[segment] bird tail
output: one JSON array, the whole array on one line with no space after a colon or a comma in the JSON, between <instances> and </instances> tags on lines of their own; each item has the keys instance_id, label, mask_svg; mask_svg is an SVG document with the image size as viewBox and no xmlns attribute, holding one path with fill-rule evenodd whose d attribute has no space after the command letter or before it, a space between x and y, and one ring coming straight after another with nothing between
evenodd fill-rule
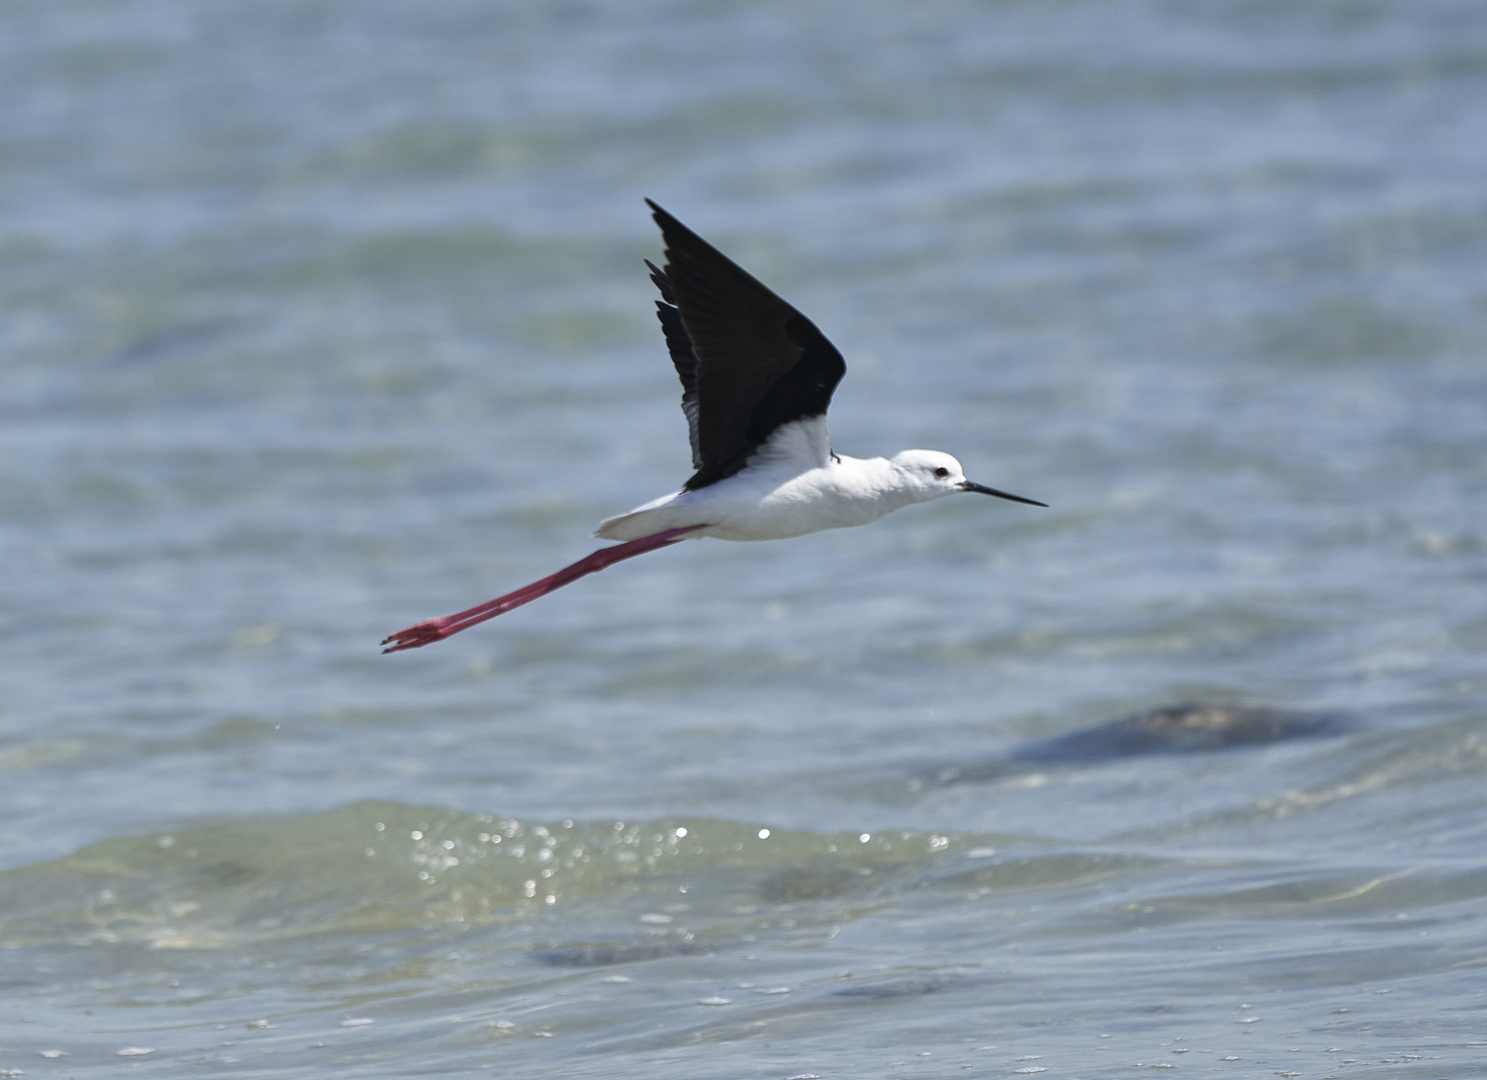
<instances>
[{"instance_id":1,"label":"bird tail","mask_svg":"<svg viewBox=\"0 0 1487 1080\"><path fill-rule=\"evenodd\" d=\"M644 527L639 524L639 519L644 516L645 511L633 511L628 513L604 519L593 534L596 538L608 540L625 540L634 539L645 533Z\"/></svg>"}]
</instances>

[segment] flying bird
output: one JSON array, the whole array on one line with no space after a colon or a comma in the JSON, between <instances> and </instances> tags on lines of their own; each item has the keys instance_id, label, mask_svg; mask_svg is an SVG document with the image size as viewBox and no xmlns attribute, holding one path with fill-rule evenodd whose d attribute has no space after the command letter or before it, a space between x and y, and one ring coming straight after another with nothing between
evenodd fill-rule
<instances>
[{"instance_id":1,"label":"flying bird","mask_svg":"<svg viewBox=\"0 0 1487 1080\"><path fill-rule=\"evenodd\" d=\"M859 459L833 453L827 433L826 411L846 366L841 354L810 320L655 203L647 199L666 245L664 270L646 261L662 299L656 303L667 346L683 389L682 408L688 422L694 474L679 490L600 523L595 536L620 543L603 548L543 579L467 610L415 623L383 640L388 653L425 646L513 609L611 564L689 539L708 537L737 541L771 540L869 523L897 509L959 493L978 493L1037 506L1046 504L971 482L954 456L939 451L908 449L890 458Z\"/></svg>"}]
</instances>

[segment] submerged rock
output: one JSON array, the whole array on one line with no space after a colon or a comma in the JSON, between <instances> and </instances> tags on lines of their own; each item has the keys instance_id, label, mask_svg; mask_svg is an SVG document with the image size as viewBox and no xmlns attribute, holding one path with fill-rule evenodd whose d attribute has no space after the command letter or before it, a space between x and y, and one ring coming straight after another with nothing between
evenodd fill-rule
<instances>
[{"instance_id":1,"label":"submerged rock","mask_svg":"<svg viewBox=\"0 0 1487 1080\"><path fill-rule=\"evenodd\" d=\"M1356 722L1341 714L1260 707L1187 703L1148 710L1102 724L1027 743L1005 756L977 763L940 767L918 780L939 784L999 779L1049 767L1094 764L1136 756L1208 752L1340 734L1356 728Z\"/></svg>"},{"instance_id":2,"label":"submerged rock","mask_svg":"<svg viewBox=\"0 0 1487 1080\"><path fill-rule=\"evenodd\" d=\"M1150 710L1089 728L1030 743L1012 753L1011 760L1044 763L1100 761L1138 755L1202 752L1273 743L1287 740L1338 734L1354 726L1338 714L1226 705L1181 704Z\"/></svg>"}]
</instances>

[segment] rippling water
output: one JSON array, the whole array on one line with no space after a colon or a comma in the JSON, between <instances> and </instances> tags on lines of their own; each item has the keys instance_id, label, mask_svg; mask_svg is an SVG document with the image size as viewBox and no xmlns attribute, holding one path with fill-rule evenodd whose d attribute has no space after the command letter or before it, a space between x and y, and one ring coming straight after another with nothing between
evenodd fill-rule
<instances>
[{"instance_id":1,"label":"rippling water","mask_svg":"<svg viewBox=\"0 0 1487 1080\"><path fill-rule=\"evenodd\" d=\"M1487 362L1487 15L1476 0L917 3L180 3L17 0L0 11L0 416L0 641L0 1073L33 1076L761 1076L1132 1075L1454 1077L1486 1075L1487 721ZM690 473L683 420L640 260L660 251L641 196L660 201L807 311L849 359L832 422L836 447L861 457L922 445L955 452L975 479L1053 503L1050 511L968 498L912 509L866 528L773 544L690 543L616 568L431 649L383 658L376 640L412 620L484 600L589 552L595 522L673 488Z\"/></svg>"}]
</instances>

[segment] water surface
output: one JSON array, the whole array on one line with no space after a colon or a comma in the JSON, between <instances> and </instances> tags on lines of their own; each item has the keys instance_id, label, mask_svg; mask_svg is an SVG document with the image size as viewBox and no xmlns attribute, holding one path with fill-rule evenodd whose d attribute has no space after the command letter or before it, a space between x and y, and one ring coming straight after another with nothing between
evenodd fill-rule
<instances>
[{"instance_id":1,"label":"water surface","mask_svg":"<svg viewBox=\"0 0 1487 1080\"><path fill-rule=\"evenodd\" d=\"M0 537L5 563L0 692L0 1067L32 1076L763 1076L1129 1075L1459 1077L1484 1074L1484 861L1487 308L1487 15L1467 0L1266 2L744 3L94 3L20 1L0 13L0 304ZM848 357L832 420L836 448L863 457L919 445L955 452L974 479L1052 503L1051 511L972 498L908 510L867 528L773 544L689 543L618 567L432 648L383 658L375 642L414 619L471 605L588 553L596 521L675 488L690 472L684 425L641 260L660 251L640 198L654 197L808 312ZM1250 719L1222 737L1150 719L1177 705Z\"/></svg>"}]
</instances>

